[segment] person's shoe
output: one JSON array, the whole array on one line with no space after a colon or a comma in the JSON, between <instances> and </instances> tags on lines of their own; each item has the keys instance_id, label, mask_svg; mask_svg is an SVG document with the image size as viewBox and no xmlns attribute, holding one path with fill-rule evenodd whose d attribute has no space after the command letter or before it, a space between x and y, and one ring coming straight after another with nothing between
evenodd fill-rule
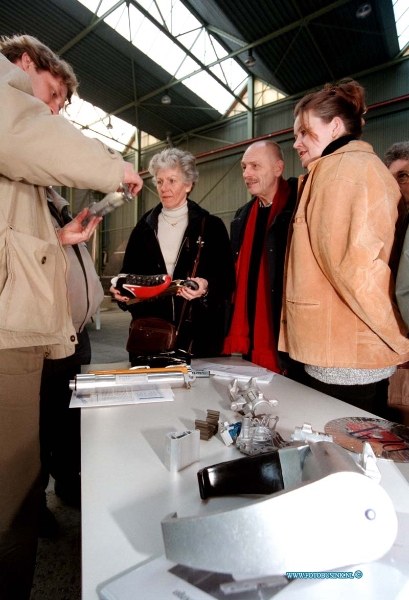
<instances>
[{"instance_id":1,"label":"person's shoe","mask_svg":"<svg viewBox=\"0 0 409 600\"><path fill-rule=\"evenodd\" d=\"M59 533L59 528L58 523L54 515L51 511L46 505L41 508L40 519L40 524L39 537L45 538L54 539L58 537Z\"/></svg>"},{"instance_id":2,"label":"person's shoe","mask_svg":"<svg viewBox=\"0 0 409 600\"><path fill-rule=\"evenodd\" d=\"M132 299L150 299L160 294L170 286L171 278L168 274L152 275L121 274L112 280L112 285L123 295L128 296Z\"/></svg>"},{"instance_id":3,"label":"person's shoe","mask_svg":"<svg viewBox=\"0 0 409 600\"><path fill-rule=\"evenodd\" d=\"M80 478L77 482L63 482L55 480L54 486L54 490L57 497L65 504L72 507L81 508L81 491Z\"/></svg>"}]
</instances>

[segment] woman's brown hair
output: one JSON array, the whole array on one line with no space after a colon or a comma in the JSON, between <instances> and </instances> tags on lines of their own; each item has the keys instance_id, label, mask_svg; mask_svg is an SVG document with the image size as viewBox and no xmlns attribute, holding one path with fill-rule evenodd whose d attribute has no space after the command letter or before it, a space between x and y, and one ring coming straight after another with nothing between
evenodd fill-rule
<instances>
[{"instance_id":1,"label":"woman's brown hair","mask_svg":"<svg viewBox=\"0 0 409 600\"><path fill-rule=\"evenodd\" d=\"M341 118L345 126L347 133L353 135L358 138L362 135L362 129L364 122L363 116L366 111L364 88L356 81L352 79L344 79L335 84L326 84L322 90L308 94L299 101L295 108L294 113L295 118L299 117L304 128L308 131L308 124L304 121L305 112L311 111L326 123L330 123L335 116Z\"/></svg>"}]
</instances>

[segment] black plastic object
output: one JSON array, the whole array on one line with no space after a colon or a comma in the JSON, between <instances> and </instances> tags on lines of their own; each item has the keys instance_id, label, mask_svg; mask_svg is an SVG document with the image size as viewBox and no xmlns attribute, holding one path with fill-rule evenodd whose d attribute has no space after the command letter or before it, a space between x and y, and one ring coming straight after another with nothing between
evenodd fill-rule
<instances>
[{"instance_id":1,"label":"black plastic object","mask_svg":"<svg viewBox=\"0 0 409 600\"><path fill-rule=\"evenodd\" d=\"M192 290L196 291L199 287L198 283L192 280L184 280L179 282L179 287L186 287Z\"/></svg>"},{"instance_id":2,"label":"black plastic object","mask_svg":"<svg viewBox=\"0 0 409 600\"><path fill-rule=\"evenodd\" d=\"M184 288L188 288L196 291L199 287L196 281L190 280L177 280L173 280L170 284L168 288L163 291L160 295L162 297L176 294L179 289Z\"/></svg>"},{"instance_id":3,"label":"black plastic object","mask_svg":"<svg viewBox=\"0 0 409 600\"><path fill-rule=\"evenodd\" d=\"M197 473L201 499L205 499L212 497L242 494L271 494L284 489L279 453L275 450L271 452L216 464L202 469Z\"/></svg>"},{"instance_id":4,"label":"black plastic object","mask_svg":"<svg viewBox=\"0 0 409 600\"><path fill-rule=\"evenodd\" d=\"M175 367L180 366L190 365L191 361L191 355L181 350L177 350L173 351L165 352L153 355L131 355L131 367L137 366L151 368L163 368L175 366Z\"/></svg>"}]
</instances>

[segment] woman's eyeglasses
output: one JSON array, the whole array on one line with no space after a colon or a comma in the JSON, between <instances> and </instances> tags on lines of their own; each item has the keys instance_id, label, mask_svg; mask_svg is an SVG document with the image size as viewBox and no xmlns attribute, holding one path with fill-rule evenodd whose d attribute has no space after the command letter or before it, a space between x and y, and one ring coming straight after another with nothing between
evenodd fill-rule
<instances>
[{"instance_id":1,"label":"woman's eyeglasses","mask_svg":"<svg viewBox=\"0 0 409 600\"><path fill-rule=\"evenodd\" d=\"M409 173L407 172L401 172L396 175L396 179L399 185L400 184L405 184L409 182Z\"/></svg>"}]
</instances>

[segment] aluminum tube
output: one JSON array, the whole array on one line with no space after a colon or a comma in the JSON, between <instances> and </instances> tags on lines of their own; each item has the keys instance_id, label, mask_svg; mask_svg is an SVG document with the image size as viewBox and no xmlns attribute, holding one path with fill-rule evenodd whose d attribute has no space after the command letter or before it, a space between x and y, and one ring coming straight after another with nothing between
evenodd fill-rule
<instances>
[{"instance_id":1,"label":"aluminum tube","mask_svg":"<svg viewBox=\"0 0 409 600\"><path fill-rule=\"evenodd\" d=\"M143 373L128 375L94 375L90 374L84 375L77 375L75 380L70 381L70 389L80 392L90 394L99 391L129 391L143 385L154 384L165 384L174 387L182 387L186 385L187 381L184 373L171 372L167 373Z\"/></svg>"}]
</instances>

